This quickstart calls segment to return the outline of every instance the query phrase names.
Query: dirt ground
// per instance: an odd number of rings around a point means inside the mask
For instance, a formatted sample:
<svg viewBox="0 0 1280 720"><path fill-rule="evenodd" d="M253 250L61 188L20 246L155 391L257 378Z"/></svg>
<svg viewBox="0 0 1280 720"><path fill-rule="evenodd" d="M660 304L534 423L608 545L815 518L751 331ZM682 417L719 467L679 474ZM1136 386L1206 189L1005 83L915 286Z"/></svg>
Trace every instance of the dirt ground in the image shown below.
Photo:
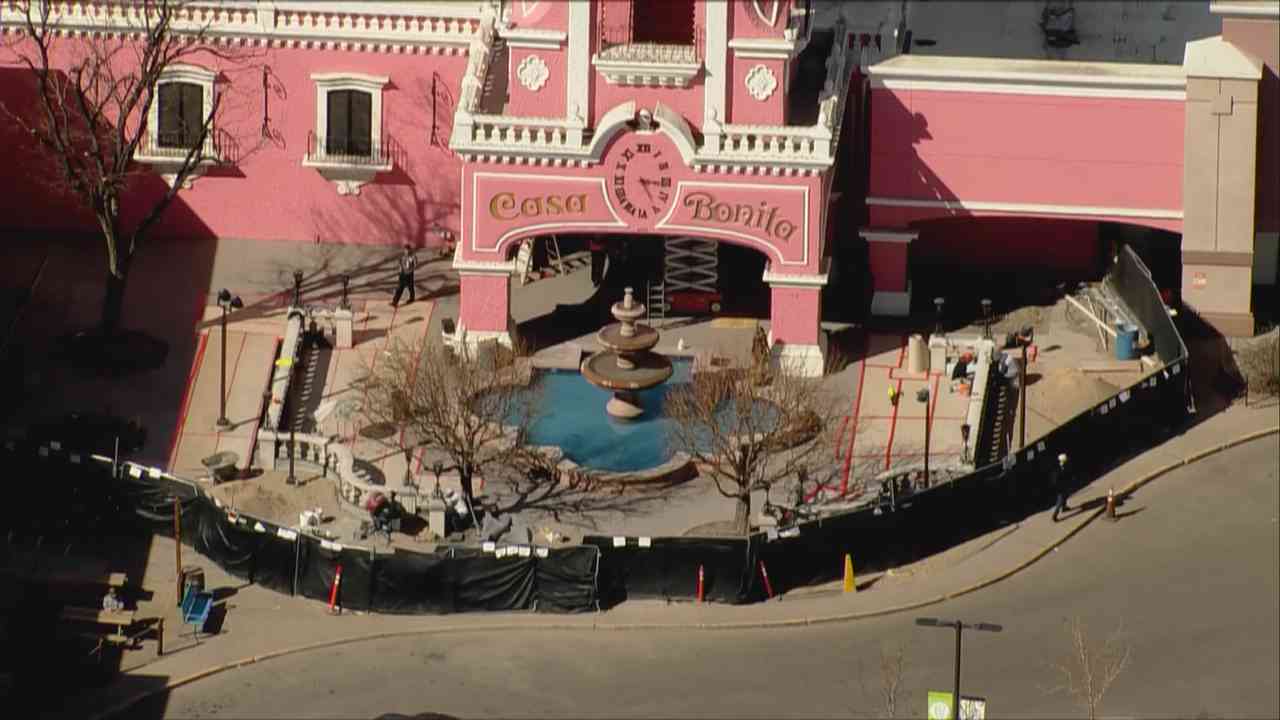
<svg viewBox="0 0 1280 720"><path fill-rule="evenodd" d="M318 474L299 472L296 477L304 483L300 486L292 487L279 483L279 488L264 475L248 479L222 483L210 488L210 493L225 505L238 511L287 526L295 526L298 522L300 513L305 509L322 508L328 516L336 513L333 481Z"/></svg>
<svg viewBox="0 0 1280 720"><path fill-rule="evenodd" d="M1047 369L1035 382L1028 385L1027 405L1058 424L1064 423L1088 408L1116 394L1122 388L1097 375L1086 374L1075 368L1062 367Z"/></svg>

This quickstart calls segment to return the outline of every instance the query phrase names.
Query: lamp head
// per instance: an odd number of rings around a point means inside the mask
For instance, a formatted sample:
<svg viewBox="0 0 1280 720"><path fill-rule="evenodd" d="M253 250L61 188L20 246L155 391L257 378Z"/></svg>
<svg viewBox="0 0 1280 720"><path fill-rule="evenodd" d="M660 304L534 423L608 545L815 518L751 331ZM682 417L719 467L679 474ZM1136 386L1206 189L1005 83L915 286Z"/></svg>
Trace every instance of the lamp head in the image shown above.
<svg viewBox="0 0 1280 720"><path fill-rule="evenodd" d="M1068 455L1065 453L1060 453L1057 458L1060 465L1061 466L1065 467L1068 461Z"/></svg>
<svg viewBox="0 0 1280 720"><path fill-rule="evenodd" d="M229 303L231 300L231 294L229 290L225 288L218 290L217 299L218 303L223 304Z"/></svg>

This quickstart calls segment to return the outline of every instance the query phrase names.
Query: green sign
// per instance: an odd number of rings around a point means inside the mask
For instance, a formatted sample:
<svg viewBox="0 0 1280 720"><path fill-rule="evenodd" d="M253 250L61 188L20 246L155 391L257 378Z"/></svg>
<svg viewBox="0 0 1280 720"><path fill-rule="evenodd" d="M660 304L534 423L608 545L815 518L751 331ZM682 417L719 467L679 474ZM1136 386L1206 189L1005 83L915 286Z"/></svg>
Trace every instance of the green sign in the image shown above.
<svg viewBox="0 0 1280 720"><path fill-rule="evenodd" d="M952 702L953 694L949 692L928 691L928 711L927 716L928 720L952 720Z"/></svg>
<svg viewBox="0 0 1280 720"><path fill-rule="evenodd" d="M952 700L953 694L949 692L928 691L928 720L953 720L952 709ZM966 696L962 696L959 720L985 720L985 714L986 704L985 699Z"/></svg>

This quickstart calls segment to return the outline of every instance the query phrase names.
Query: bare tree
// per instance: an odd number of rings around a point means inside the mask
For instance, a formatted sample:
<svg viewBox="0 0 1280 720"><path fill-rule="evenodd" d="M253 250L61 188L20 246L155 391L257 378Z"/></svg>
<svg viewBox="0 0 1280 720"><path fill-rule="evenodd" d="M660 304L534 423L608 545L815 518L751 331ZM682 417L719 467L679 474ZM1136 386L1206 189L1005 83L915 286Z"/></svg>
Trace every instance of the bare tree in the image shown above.
<svg viewBox="0 0 1280 720"><path fill-rule="evenodd" d="M537 465L539 449L526 442L528 428L534 420L538 396L535 389L527 386L527 366L516 362L510 350L475 353L475 357L459 357L443 347L430 345L420 350L397 344L378 360L364 381L366 419L405 428L408 446L431 448L447 456L451 463L442 470L457 471L465 500L470 505L474 499L474 479L491 473L498 475Z"/></svg>
<svg viewBox="0 0 1280 720"><path fill-rule="evenodd" d="M892 650L882 647L880 652L878 674L879 683L874 693L868 690L866 680L867 675L859 661L859 684L863 697L874 694L878 696L880 710L869 714L876 717L898 718L899 704L903 694L903 685L907 667L907 649L905 644L900 644Z"/></svg>
<svg viewBox="0 0 1280 720"><path fill-rule="evenodd" d="M176 161L171 186L148 207L141 208L140 221L127 228L122 226L121 211L124 201L136 188L135 179L141 172L136 161L139 150L152 144L149 117L160 92L159 82L167 69L196 56L231 59L208 42L206 28L175 29L175 20L188 21L183 0L138 0L121 9L99 8L98 21L113 26L105 32L76 37L59 24L58 3L23 0L16 3L25 19L9 49L17 63L31 72L36 94L35 117L1 104L3 112L53 160L58 183L95 216L107 251L107 281L100 328L105 337L119 330L126 281L137 251L195 169L218 160L217 148L210 138L223 94L215 92L199 127L184 127L166 152Z"/></svg>
<svg viewBox="0 0 1280 720"><path fill-rule="evenodd" d="M688 384L671 388L664 407L671 421L668 440L672 449L689 455L703 474L711 476L721 494L736 501L733 531L745 535L750 529L752 491L765 491L783 481L816 472L829 455L825 453L826 430L834 426L829 405L821 401L818 382L779 373L768 385L760 384L758 372L734 370L696 372Z"/></svg>
<svg viewBox="0 0 1280 720"><path fill-rule="evenodd" d="M1067 692L1086 713L1090 720L1096 718L1098 708L1108 690L1128 665L1131 659L1132 646L1125 638L1122 620L1100 648L1090 642L1085 628L1079 617L1073 617L1065 623L1071 646L1069 651L1053 667L1059 679L1059 684L1050 688L1048 692Z"/></svg>

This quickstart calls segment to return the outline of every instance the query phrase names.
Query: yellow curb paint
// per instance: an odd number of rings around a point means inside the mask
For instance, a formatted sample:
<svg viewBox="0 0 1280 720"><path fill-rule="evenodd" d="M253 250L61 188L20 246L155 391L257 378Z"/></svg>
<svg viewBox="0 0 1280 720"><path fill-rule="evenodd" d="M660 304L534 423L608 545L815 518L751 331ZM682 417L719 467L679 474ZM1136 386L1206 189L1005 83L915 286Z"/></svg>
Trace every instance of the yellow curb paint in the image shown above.
<svg viewBox="0 0 1280 720"><path fill-rule="evenodd" d="M221 672L270 659L340 645L413 635L516 630L607 630L622 631L645 630L734 630L779 628L853 621L909 611L962 596L1002 581L1034 564L1081 531L1104 513L1106 508L1099 508L1058 539L1046 546L1032 557L993 577L962 589L924 600L883 609L819 617L769 621L692 624L631 624L603 625L597 622L578 624L559 623L530 625L520 624L461 626L380 633L321 642L259 655L214 667L167 683L161 687L142 692L106 710L92 716L89 720L108 720L155 693L166 692ZM1232 442L1163 467L1130 484L1124 494L1132 491L1171 470L1225 449L1269 435L1280 433L1280 425L1269 429L1248 434Z"/></svg>

